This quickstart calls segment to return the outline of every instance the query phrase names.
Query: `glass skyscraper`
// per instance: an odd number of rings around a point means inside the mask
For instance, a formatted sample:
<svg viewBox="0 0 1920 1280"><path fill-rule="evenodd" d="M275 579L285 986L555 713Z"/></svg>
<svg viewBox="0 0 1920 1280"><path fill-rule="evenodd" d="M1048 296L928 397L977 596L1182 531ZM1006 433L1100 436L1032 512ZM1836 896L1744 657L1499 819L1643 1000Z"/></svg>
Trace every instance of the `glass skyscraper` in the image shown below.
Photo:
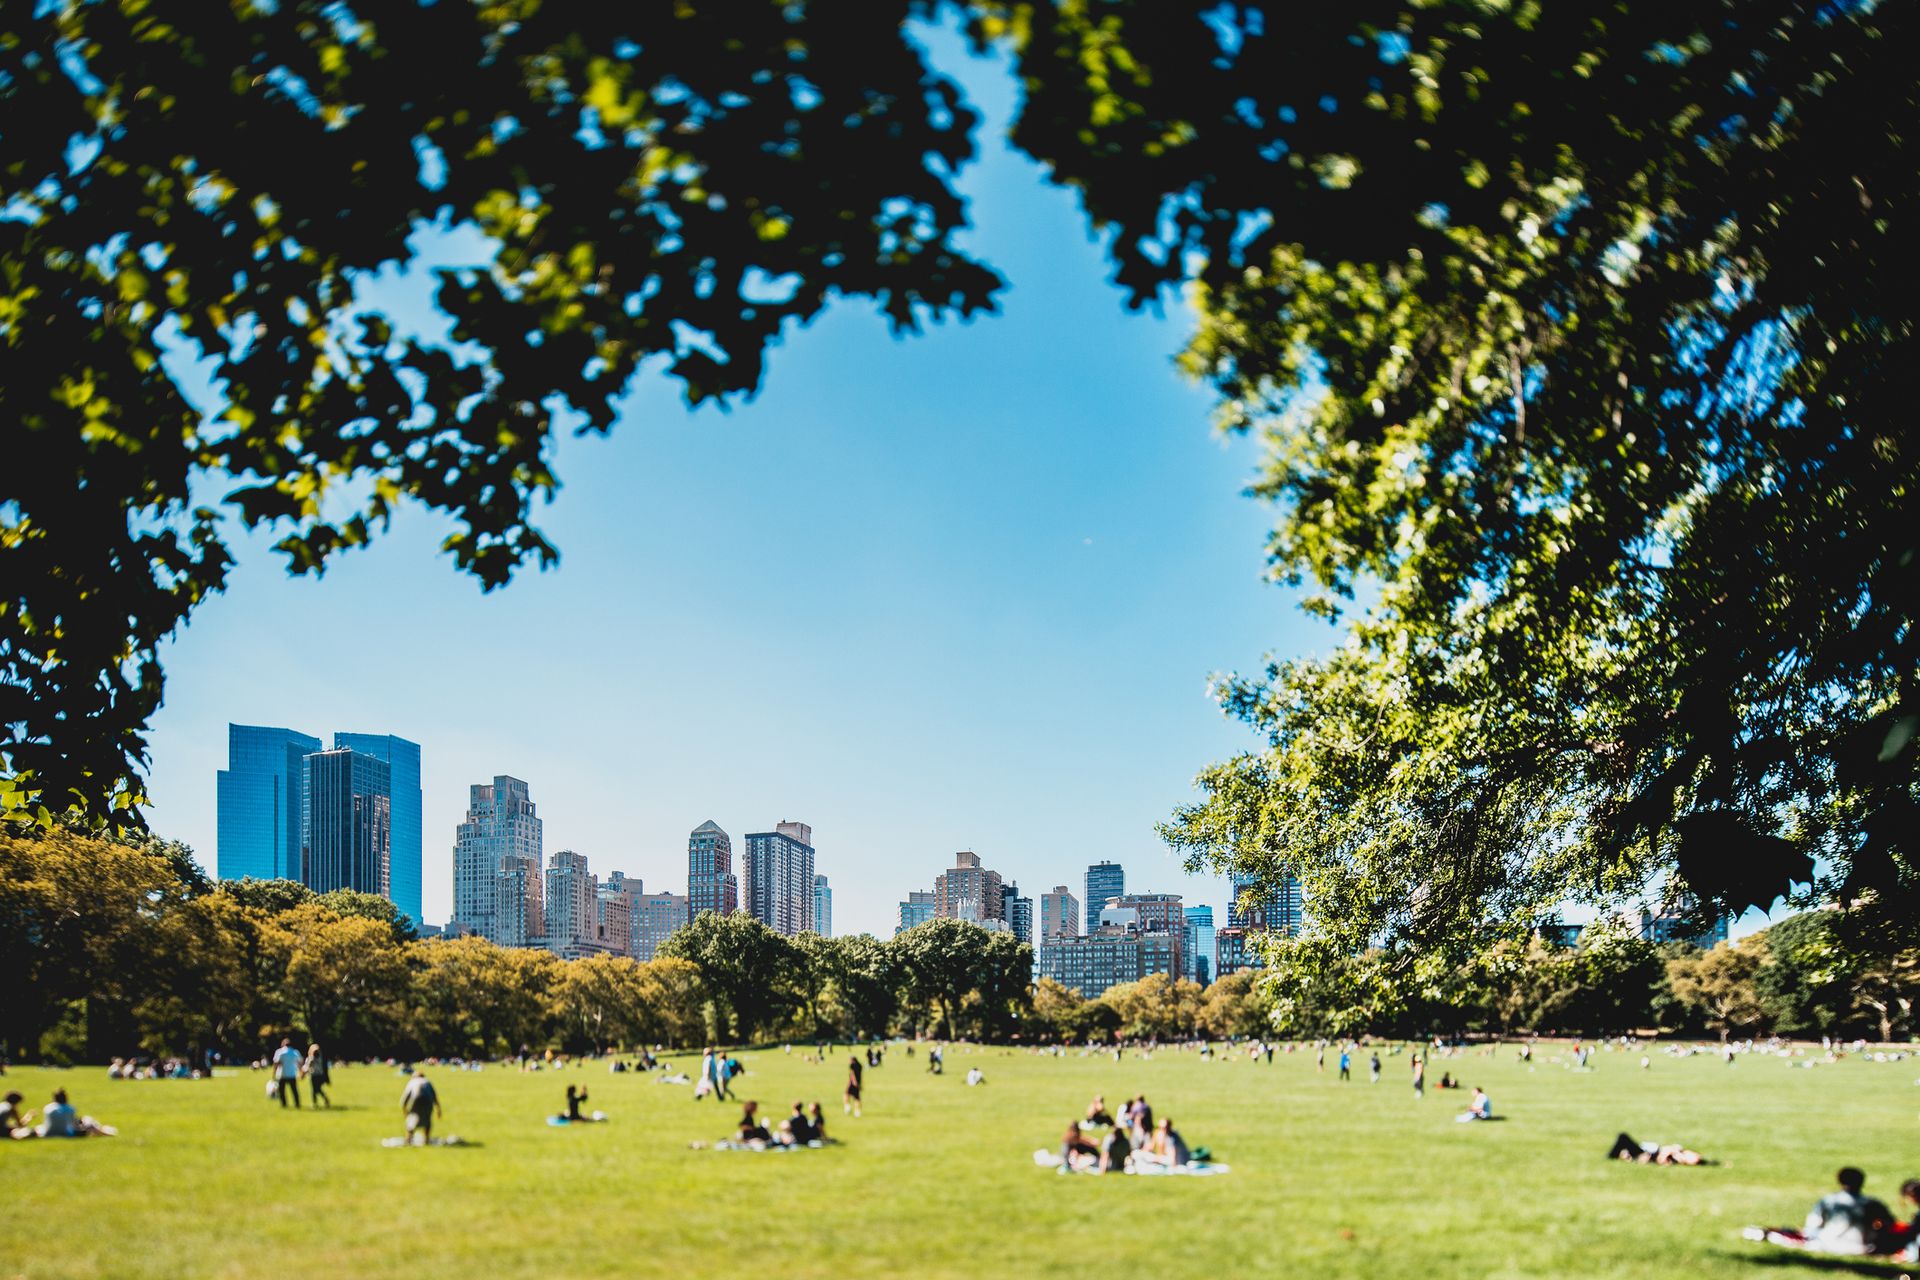
<svg viewBox="0 0 1920 1280"><path fill-rule="evenodd" d="M300 879L318 893L345 888L391 898L391 822L390 769L385 760L346 748L311 753L305 757L304 815Z"/></svg>
<svg viewBox="0 0 1920 1280"><path fill-rule="evenodd" d="M1088 931L1092 930L1100 918L1100 912L1106 905L1109 898L1123 896L1125 892L1125 875L1122 865L1111 861L1102 861L1088 867L1085 878L1084 910Z"/></svg>
<svg viewBox="0 0 1920 1280"><path fill-rule="evenodd" d="M1212 981L1212 965L1215 952L1215 933L1213 909L1210 905L1187 906L1184 910L1189 957L1189 976L1203 985Z"/></svg>
<svg viewBox="0 0 1920 1280"><path fill-rule="evenodd" d="M216 866L219 880L299 878L304 810L305 756L323 750L319 739L284 728L229 724L229 765L217 775Z"/></svg>
<svg viewBox="0 0 1920 1280"><path fill-rule="evenodd" d="M391 901L417 925L422 923L421 886L423 859L421 765L421 747L416 743L396 736L355 733L335 733L335 748L347 748L385 761L390 768L391 824Z"/></svg>

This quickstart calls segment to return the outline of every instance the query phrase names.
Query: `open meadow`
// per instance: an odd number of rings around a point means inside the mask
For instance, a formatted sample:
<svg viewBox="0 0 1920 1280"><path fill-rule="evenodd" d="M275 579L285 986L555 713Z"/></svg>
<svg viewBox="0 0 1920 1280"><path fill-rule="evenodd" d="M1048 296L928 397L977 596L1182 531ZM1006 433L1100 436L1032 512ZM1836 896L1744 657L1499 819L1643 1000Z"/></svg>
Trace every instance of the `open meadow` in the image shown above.
<svg viewBox="0 0 1920 1280"><path fill-rule="evenodd" d="M210 1081L108 1081L102 1068L14 1070L5 1081L37 1109L62 1084L79 1109L121 1129L118 1139L8 1143L0 1154L0 1197L12 1228L0 1238L0 1274L36 1277L249 1277L271 1274L521 1277L761 1273L774 1276L1214 1275L1558 1277L1709 1277L1830 1270L1899 1276L1899 1266L1793 1257L1739 1239L1747 1222L1797 1223L1843 1162L1865 1167L1869 1191L1891 1200L1901 1178L1920 1174L1918 1062L1845 1061L1801 1070L1773 1057L1679 1058L1600 1051L1590 1072L1572 1072L1547 1045L1524 1065L1511 1047L1432 1062L1430 1084L1445 1071L1490 1091L1499 1123L1455 1124L1464 1093L1412 1094L1405 1054L1387 1055L1381 1083L1369 1084L1362 1053L1350 1084L1316 1071L1311 1050L1254 1065L1243 1054L1061 1057L956 1045L940 1078L896 1044L868 1075L864 1118L841 1117L844 1047L823 1066L777 1050L750 1053L735 1091L778 1119L796 1098L824 1102L837 1146L784 1156L689 1149L727 1135L739 1108L691 1100L691 1089L590 1061L552 1072L432 1070L446 1110L438 1130L479 1144L467 1149L386 1149L379 1140L400 1131L400 1078L391 1067L338 1067L333 1110L291 1112L264 1098L265 1073L228 1072ZM1217 1178L1065 1177L1037 1169L1030 1159L1100 1092L1112 1105L1137 1092L1233 1171ZM1656 1169L1602 1159L1618 1130L1643 1140L1686 1142L1725 1162L1717 1167ZM608 1124L548 1127L567 1082L585 1083ZM987 1084L970 1089L962 1077L977 1064Z"/></svg>

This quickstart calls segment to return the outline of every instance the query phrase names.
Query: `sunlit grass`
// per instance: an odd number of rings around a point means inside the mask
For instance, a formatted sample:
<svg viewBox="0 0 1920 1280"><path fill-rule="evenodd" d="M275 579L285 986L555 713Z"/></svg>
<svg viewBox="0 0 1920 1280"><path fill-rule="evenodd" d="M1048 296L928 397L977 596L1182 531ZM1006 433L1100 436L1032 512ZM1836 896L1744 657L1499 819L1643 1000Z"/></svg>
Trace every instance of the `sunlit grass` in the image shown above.
<svg viewBox="0 0 1920 1280"><path fill-rule="evenodd" d="M481 1144L471 1149L391 1150L379 1139L400 1132L400 1078L390 1067L338 1069L334 1111L286 1113L263 1097L265 1077L245 1071L206 1082L110 1082L102 1069L15 1070L4 1081L38 1107L55 1084L69 1088L79 1109L121 1129L119 1139L5 1144L0 1153L1 1275L202 1277L280 1274L506 1276L712 1275L827 1276L1085 1275L1510 1276L1739 1276L1769 1254L1737 1237L1746 1222L1797 1222L1843 1162L1867 1168L1870 1190L1891 1199L1902 1177L1920 1175L1920 1061L1792 1069L1777 1059L1675 1059L1601 1052L1591 1073L1573 1073L1541 1053L1528 1068L1509 1050L1432 1063L1490 1091L1501 1123L1456 1125L1462 1094L1411 1095L1405 1056L1388 1056L1381 1084L1368 1084L1361 1054L1352 1084L1316 1072L1311 1052L1278 1056L1272 1066L1166 1050L1148 1061L955 1048L937 1079L896 1045L868 1076L864 1119L840 1116L846 1052L815 1066L800 1049L749 1054L737 1091L777 1118L797 1099L823 1101L840 1146L782 1157L688 1149L727 1134L738 1107L690 1102L691 1090L587 1063L563 1072L433 1071L446 1111L439 1130ZM1213 1179L1056 1177L1030 1163L1097 1091L1114 1104L1137 1091L1234 1171ZM1601 1156L1620 1129L1640 1139L1687 1142L1726 1163L1716 1168L1668 1169L1608 1164ZM549 1128L567 1082L586 1083L607 1125ZM985 1087L962 1083L970 1065L986 1070Z"/></svg>

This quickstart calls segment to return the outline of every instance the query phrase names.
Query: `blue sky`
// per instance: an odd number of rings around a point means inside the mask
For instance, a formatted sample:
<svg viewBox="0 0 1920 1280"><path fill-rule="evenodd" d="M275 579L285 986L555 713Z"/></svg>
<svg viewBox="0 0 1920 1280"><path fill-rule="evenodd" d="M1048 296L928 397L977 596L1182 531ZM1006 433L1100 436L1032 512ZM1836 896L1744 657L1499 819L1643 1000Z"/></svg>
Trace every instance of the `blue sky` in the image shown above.
<svg viewBox="0 0 1920 1280"><path fill-rule="evenodd" d="M989 114L964 183L978 230L966 241L1010 279L1002 315L896 342L870 307L844 303L773 351L762 395L727 412L686 410L673 383L643 374L611 439L562 439L556 454L563 489L539 521L562 550L561 564L486 597L436 552L445 524L410 512L371 550L343 558L321 579L289 579L262 539L236 538L240 567L166 652L169 691L152 731L151 822L214 861L215 787L228 721L402 734L423 744L426 917L444 921L451 895L451 843L470 785L507 772L530 782L551 850L573 848L656 889L684 891L686 834L709 817L739 838L786 818L810 822L835 893L836 931L891 932L896 902L970 848L1029 893L1080 882L1089 861L1123 861L1130 885L1224 907L1224 883L1186 876L1153 833L1202 765L1253 743L1205 697L1208 674L1327 646L1333 637L1260 576L1271 513L1239 494L1259 461L1255 442L1223 440L1209 428L1210 396L1172 368L1188 319L1127 314L1072 199L998 141L1012 101L1006 79L972 69L945 39L940 52Z"/></svg>

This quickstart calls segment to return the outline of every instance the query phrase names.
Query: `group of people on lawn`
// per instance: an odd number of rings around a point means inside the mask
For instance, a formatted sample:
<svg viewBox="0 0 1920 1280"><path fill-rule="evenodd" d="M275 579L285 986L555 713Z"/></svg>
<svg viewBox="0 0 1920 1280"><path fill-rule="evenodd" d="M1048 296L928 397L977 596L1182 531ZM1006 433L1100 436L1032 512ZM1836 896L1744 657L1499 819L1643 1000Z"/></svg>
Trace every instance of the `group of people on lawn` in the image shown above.
<svg viewBox="0 0 1920 1280"><path fill-rule="evenodd" d="M1193 1162L1190 1148L1169 1117L1163 1117L1156 1123L1150 1106L1142 1094L1126 1101L1116 1118L1108 1112L1103 1096L1095 1096L1082 1119L1070 1122L1062 1137L1060 1167L1074 1171L1104 1173L1138 1171L1152 1165L1174 1170ZM1107 1132L1098 1144L1087 1137L1104 1128Z"/></svg>

